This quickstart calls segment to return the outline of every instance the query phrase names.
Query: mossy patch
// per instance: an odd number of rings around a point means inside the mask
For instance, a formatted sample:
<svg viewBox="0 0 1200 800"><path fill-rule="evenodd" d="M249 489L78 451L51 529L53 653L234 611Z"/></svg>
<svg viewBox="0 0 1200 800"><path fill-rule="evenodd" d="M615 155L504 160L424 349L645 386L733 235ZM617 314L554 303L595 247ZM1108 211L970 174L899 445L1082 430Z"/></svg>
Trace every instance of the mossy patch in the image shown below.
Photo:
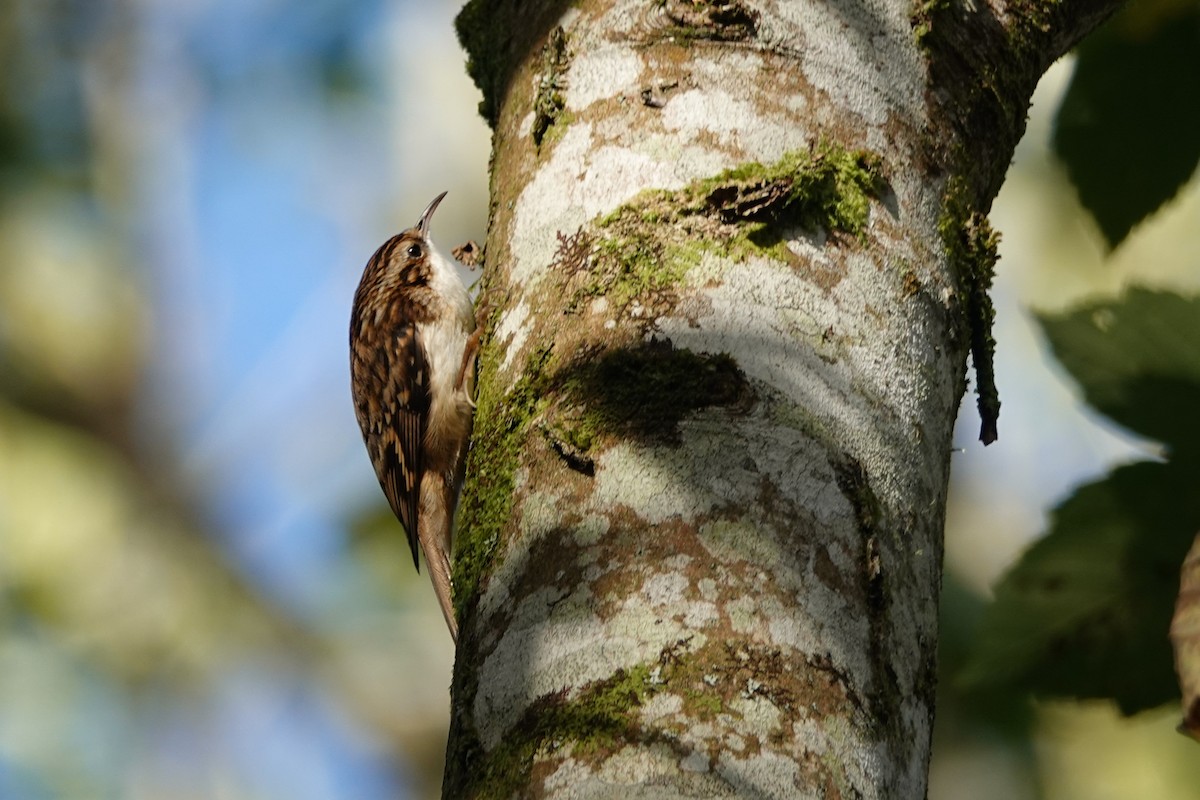
<svg viewBox="0 0 1200 800"><path fill-rule="evenodd" d="M722 222L742 221L755 226L747 233L755 243L764 246L778 242L781 229L798 225L809 230L822 228L831 233L842 233L864 238L872 198L878 198L886 186L881 171L881 159L866 150L848 150L829 142L823 142L810 150L789 152L772 165L746 164L700 182L692 188L692 196L705 208L715 210Z"/></svg>
<svg viewBox="0 0 1200 800"><path fill-rule="evenodd" d="M658 689L652 675L653 664L640 664L625 670L618 670L610 677L584 688L571 700L562 692L545 695L529 706L520 720L505 736L498 746L477 762L478 769L463 777L468 783L454 795L482 800L506 800L528 788L534 760L539 752L554 751L571 744L579 755L596 755L611 751L623 741L635 740L639 735L638 710L648 696Z"/></svg>
<svg viewBox="0 0 1200 800"><path fill-rule="evenodd" d="M567 273L577 275L567 307L568 313L577 313L586 302L597 297L605 297L617 315L623 314L636 303L646 309L660 309L671 304L675 297L675 288L699 261L698 250L677 239L678 232L657 229L654 225L640 222L628 224L617 222L604 227L599 236L582 229L571 237L560 236L560 249L555 263L566 266Z"/></svg>
<svg viewBox="0 0 1200 800"><path fill-rule="evenodd" d="M640 709L653 695L666 690L684 699L680 712L686 720L709 720L722 713L738 714L729 705L735 698L764 697L782 709L791 709L798 700L792 685L799 676L778 649L755 648L751 645L736 646L722 640L695 649L690 635L664 647L656 659L617 671L610 677L584 687L571 699L563 691L546 695L533 702L495 749L479 758L464 787L457 787L454 796L477 798L509 798L529 789L535 760L539 754L552 754L569 745L573 758L600 761L628 742L663 742L672 746L684 729L679 723L661 721L650 727L643 723Z"/></svg>
<svg viewBox="0 0 1200 800"><path fill-rule="evenodd" d="M600 228L612 228L634 216L644 224L659 225L692 217L707 217L718 223L746 225L746 234L761 247L765 242L776 242L781 229L798 226L811 230L819 229L860 238L864 236L872 200L879 198L886 187L880 156L864 149L850 150L826 140L807 150L789 151L774 163L747 162L711 177L700 179L677 191L647 190L599 221Z"/></svg>
<svg viewBox="0 0 1200 800"><path fill-rule="evenodd" d="M998 257L999 234L992 229L986 216L972 207L964 182L960 179L952 179L948 184L943 203L943 214L939 223L939 231L961 294L976 379L977 406L981 419L980 441L987 445L998 439L998 421L1000 401L995 381L994 364L995 342L993 332L995 311L989 294Z"/></svg>
<svg viewBox="0 0 1200 800"><path fill-rule="evenodd" d="M478 397L473 445L468 460L468 481L474 484L464 493L458 516L459 520L455 546L453 576L456 617L462 621L467 602L477 597L477 584L491 560L499 541L501 528L511 515L514 492L514 478L522 445L530 423L544 403L552 378L548 367L553 349L548 346L532 351L515 386L509 392L503 392L494 377L481 383L481 391ZM489 347L485 349L481 372L494 376L501 355L497 348Z"/></svg>
<svg viewBox="0 0 1200 800"><path fill-rule="evenodd" d="M571 236L561 235L554 271L568 281L569 312L578 312L591 298L606 297L619 316L636 303L646 310L643 316L651 318L672 304L675 289L709 251L740 262L756 253L798 267L798 259L784 244L785 235L796 228L822 233L833 242L864 242L871 204L886 188L879 157L867 151L845 149L827 142L808 150L789 152L772 165L752 162L694 182L679 190L648 190Z"/></svg>

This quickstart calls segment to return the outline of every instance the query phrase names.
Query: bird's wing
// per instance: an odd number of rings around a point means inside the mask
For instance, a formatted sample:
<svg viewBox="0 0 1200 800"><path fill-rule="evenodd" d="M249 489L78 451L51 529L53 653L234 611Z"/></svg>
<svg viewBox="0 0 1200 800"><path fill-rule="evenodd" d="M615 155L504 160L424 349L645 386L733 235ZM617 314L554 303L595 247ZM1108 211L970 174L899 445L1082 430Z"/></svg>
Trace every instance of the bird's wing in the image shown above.
<svg viewBox="0 0 1200 800"><path fill-rule="evenodd" d="M374 431L376 442L368 442L382 488L394 512L405 528L415 565L419 569L417 525L421 478L424 470L421 454L430 405L429 368L416 325L410 324L397 327L386 347L387 374L381 376L383 385L378 430Z"/></svg>

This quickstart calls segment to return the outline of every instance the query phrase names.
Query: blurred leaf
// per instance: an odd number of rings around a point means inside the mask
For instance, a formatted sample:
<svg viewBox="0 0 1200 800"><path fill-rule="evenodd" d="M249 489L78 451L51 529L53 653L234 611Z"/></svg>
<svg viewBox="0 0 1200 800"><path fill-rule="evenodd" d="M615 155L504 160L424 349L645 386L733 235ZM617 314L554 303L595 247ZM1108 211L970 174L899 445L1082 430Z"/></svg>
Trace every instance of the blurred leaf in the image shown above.
<svg viewBox="0 0 1200 800"><path fill-rule="evenodd" d="M102 31L103 26L117 5L110 0L48 0L44 2L5 3L0 18L0 178L20 177L17 182L0 184L0 198L29 180L40 180L52 177L70 182L86 180L90 145L84 69L80 69L80 55Z"/></svg>
<svg viewBox="0 0 1200 800"><path fill-rule="evenodd" d="M1200 298L1187 299L1171 293L1132 289L1120 300L1090 304L1058 316L1040 316L1041 324L1059 361L1081 385L1088 403L1123 426L1169 445L1174 453L1200 454L1200 321Z"/></svg>
<svg viewBox="0 0 1200 800"><path fill-rule="evenodd" d="M1197 535L1186 557L1181 572L1180 587L1170 631L1170 636L1175 654L1175 664L1182 696L1184 718L1180 728L1193 738L1200 739L1200 535Z"/></svg>
<svg viewBox="0 0 1200 800"><path fill-rule="evenodd" d="M347 523L348 540L348 552L363 571L355 580L368 585L381 596L396 599L400 590L406 590L414 583L426 584L423 565L420 574L413 566L412 557L404 529L380 492L378 502L350 518Z"/></svg>
<svg viewBox="0 0 1200 800"><path fill-rule="evenodd" d="M352 542L358 542L382 540L406 544L404 530L381 493L376 502L353 515L347 522L347 532Z"/></svg>
<svg viewBox="0 0 1200 800"><path fill-rule="evenodd" d="M225 560L212 538L198 535L180 507L171 505L148 474L138 472L107 444L71 428L45 421L0 401L0 531L0 615L39 627L63 642L75 656L111 678L129 684L165 679L177 687L202 683L222 665L268 648L309 654L321 651L319 643L305 630L261 598Z"/></svg>
<svg viewBox="0 0 1200 800"><path fill-rule="evenodd" d="M961 678L967 686L1006 685L1019 687L1043 697L1113 698L1126 715L1162 704L1177 696L1168 631L1177 587L1180 564L1200 523L1200 462L1164 464L1145 462L1119 468L1104 480L1084 486L1053 512L1050 533L1032 546L997 585L995 602L987 609L970 662Z"/></svg>
<svg viewBox="0 0 1200 800"><path fill-rule="evenodd" d="M1001 736L1014 745L1028 740L1034 719L1034 710L1025 693L1004 685L965 686L961 681L940 680L938 684L938 712L936 724L942 727L952 721L961 736L969 732L975 735ZM944 575L939 613L938 661L939 675L957 676L969 665L980 626L988 604L984 598L964 585L951 571Z"/></svg>
<svg viewBox="0 0 1200 800"><path fill-rule="evenodd" d="M1195 82L1200 73L1200 3L1133 2L1125 13L1082 42L1070 87L1058 112L1053 146L1065 165L1083 204L1095 218L1110 248L1117 246L1135 225L1175 195L1192 174L1200 157L1200 95Z"/></svg>
<svg viewBox="0 0 1200 800"><path fill-rule="evenodd" d="M0 395L54 417L94 421L104 416L120 418L136 392L146 346L147 297L133 269L124 261L110 231L89 211L89 204L69 193L42 189L26 189L19 204L13 204L0 213L0 254L6 266L0 273Z"/></svg>

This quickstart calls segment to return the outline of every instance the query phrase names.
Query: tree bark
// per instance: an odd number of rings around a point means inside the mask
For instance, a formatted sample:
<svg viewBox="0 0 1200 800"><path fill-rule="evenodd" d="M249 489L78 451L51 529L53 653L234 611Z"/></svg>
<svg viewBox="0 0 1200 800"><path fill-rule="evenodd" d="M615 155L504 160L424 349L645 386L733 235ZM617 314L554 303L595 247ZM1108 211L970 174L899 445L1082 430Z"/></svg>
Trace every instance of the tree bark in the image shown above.
<svg viewBox="0 0 1200 800"><path fill-rule="evenodd" d="M1042 69L1112 10L1114 3L927 4L831 2L475 0L458 23L493 130L492 205L485 269L490 318L482 359L476 428L456 547L455 590L461 626L444 797L573 797L922 798L925 794L933 711L942 533L953 424L971 351L978 374L984 440L993 438L998 402L990 385L989 285L996 243L984 217L1022 132L1029 99Z"/></svg>

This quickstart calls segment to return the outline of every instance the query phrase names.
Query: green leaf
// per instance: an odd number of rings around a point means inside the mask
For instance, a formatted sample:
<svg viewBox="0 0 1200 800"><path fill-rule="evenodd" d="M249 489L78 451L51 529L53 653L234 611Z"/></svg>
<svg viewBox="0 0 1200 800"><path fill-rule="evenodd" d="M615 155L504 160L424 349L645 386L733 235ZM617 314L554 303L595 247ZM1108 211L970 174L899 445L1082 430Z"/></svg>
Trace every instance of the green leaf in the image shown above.
<svg viewBox="0 0 1200 800"><path fill-rule="evenodd" d="M995 600L985 614L972 655L959 679L968 687L1014 686L1048 698L1112 698L1126 715L1178 698L1168 632L1179 581L1180 564L1200 524L1200 462L1169 464L1145 462L1121 467L1104 480L1084 486L1053 512L1050 534L1033 545L997 585Z"/></svg>
<svg viewBox="0 0 1200 800"><path fill-rule="evenodd" d="M1053 144L1079 194L1080 200L1095 218L1110 248L1117 246L1135 225L1175 195L1193 173L1200 158L1200 93L1195 82L1200 73L1200 4L1179 2L1132 3L1127 11L1083 42L1069 89L1058 112Z"/></svg>
<svg viewBox="0 0 1200 800"><path fill-rule="evenodd" d="M1086 402L1116 422L1144 436L1167 444L1175 454L1200 453L1200 299L1134 288L1121 299L1086 305L1061 315L1046 315L1039 318L1056 357L1083 389Z"/></svg>

